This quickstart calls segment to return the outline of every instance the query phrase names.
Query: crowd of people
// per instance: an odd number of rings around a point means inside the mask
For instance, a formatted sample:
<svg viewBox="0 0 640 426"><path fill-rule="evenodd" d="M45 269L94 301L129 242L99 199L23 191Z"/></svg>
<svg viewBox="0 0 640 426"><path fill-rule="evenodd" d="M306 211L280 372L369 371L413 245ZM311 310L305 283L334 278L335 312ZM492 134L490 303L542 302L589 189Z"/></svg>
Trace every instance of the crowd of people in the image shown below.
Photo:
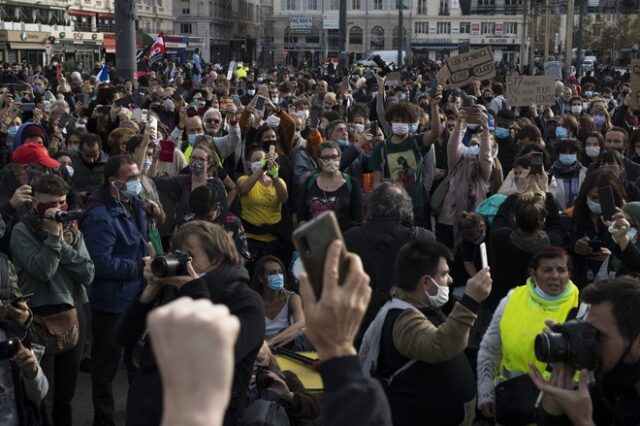
<svg viewBox="0 0 640 426"><path fill-rule="evenodd" d="M197 66L168 66L128 82L111 70L109 82L58 65L0 64L0 341L0 425L73 425L72 406L80 369L90 372L95 426L114 425L114 381L122 363L128 374L126 425L280 425L471 425L477 422L506 425L637 425L640 421L640 280L634 277L640 270L640 110L634 109L628 74L609 69L556 81L554 104L513 107L506 95L507 69L486 82L473 77L461 90L437 84L438 63L415 63L386 78L386 69L295 68L223 67L205 64L196 51ZM344 238L327 252L323 292L314 293L291 239L294 230L326 212L333 212ZM321 403L295 371L281 370L277 357L302 351L316 353L325 389ZM346 249L347 271L337 267Z"/></svg>

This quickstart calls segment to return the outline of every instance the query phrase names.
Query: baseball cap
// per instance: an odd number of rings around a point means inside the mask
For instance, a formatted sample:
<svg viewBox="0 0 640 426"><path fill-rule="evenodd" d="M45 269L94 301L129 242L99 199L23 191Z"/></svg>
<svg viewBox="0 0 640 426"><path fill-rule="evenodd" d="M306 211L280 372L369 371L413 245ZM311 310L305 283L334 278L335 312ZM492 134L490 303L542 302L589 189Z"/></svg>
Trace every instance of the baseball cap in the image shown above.
<svg viewBox="0 0 640 426"><path fill-rule="evenodd" d="M60 163L49 156L48 151L43 146L36 143L32 142L18 146L12 155L12 162L18 164L31 164L36 163L48 168L56 168L60 167Z"/></svg>

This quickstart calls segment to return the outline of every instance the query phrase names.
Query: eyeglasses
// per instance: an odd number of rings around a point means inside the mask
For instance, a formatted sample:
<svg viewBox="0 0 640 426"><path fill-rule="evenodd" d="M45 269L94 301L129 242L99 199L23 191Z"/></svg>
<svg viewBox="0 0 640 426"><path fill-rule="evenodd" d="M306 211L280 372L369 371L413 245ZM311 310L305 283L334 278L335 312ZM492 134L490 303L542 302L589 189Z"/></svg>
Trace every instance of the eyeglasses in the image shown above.
<svg viewBox="0 0 640 426"><path fill-rule="evenodd" d="M319 157L321 160L326 161L338 160L340 159L340 155L326 155L328 156L323 156Z"/></svg>
<svg viewBox="0 0 640 426"><path fill-rule="evenodd" d="M217 119L205 119L205 123L208 124L213 124L213 123L217 124L221 122L221 120Z"/></svg>

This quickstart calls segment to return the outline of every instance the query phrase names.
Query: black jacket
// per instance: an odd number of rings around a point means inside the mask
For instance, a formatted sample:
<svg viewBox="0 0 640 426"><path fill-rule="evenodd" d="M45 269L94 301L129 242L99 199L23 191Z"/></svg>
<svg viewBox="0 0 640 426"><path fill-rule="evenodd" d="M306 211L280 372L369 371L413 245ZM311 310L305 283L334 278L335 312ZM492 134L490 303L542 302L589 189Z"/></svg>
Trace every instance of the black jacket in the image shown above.
<svg viewBox="0 0 640 426"><path fill-rule="evenodd" d="M233 381L231 398L224 420L224 426L236 425L241 417L244 409L250 379L257 354L264 341L265 325L265 317L262 299L257 293L248 287L249 275L246 269L240 265L232 265L225 263L202 277L185 284L177 293L177 297L187 296L195 299L208 298L214 303L227 305L231 314L237 316L240 321L240 333L235 345L234 358L236 363ZM161 380L156 368L146 369L138 371L132 382L128 395L126 419L126 425L152 426L160 424L162 412L162 391ZM158 304L143 304L136 299L129 307L123 316L117 334L119 343L127 348L131 348L138 344L141 336L145 330L146 315ZM178 350L188 350L186 347Z"/></svg>

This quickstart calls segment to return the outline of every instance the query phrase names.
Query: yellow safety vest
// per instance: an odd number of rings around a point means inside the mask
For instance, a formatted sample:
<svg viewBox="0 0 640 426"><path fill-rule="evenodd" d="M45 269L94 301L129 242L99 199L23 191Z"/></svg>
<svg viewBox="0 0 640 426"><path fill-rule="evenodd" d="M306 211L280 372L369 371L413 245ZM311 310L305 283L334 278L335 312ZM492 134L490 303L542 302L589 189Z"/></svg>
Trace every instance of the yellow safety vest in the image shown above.
<svg viewBox="0 0 640 426"><path fill-rule="evenodd" d="M579 306L579 290L570 280L567 285L567 295L560 300L546 300L534 293L535 285L530 277L525 285L514 288L500 322L500 333L502 349L502 358L500 368L500 375L503 380L513 377L509 373L524 373L528 371L530 362L535 363L539 370L545 372L546 364L537 360L534 351L534 342L536 335L542 332L545 326L545 320L552 320L556 322L564 323L570 310Z"/></svg>

